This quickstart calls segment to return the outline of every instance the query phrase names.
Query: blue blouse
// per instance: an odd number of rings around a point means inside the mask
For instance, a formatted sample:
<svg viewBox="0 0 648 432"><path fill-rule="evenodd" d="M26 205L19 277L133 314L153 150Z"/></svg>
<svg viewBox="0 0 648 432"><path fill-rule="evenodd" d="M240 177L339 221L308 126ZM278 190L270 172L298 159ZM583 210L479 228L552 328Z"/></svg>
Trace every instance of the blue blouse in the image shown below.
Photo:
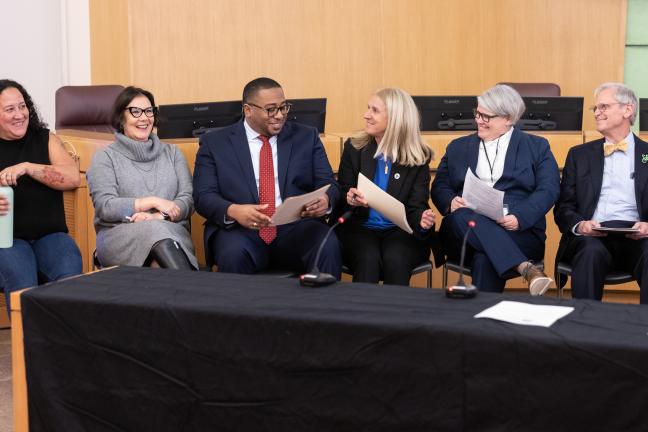
<svg viewBox="0 0 648 432"><path fill-rule="evenodd" d="M376 168L373 182L384 191L386 191L391 170L392 164L390 160L386 159L379 155L376 160ZM387 219L379 212L371 208L370 207L368 218L364 225L366 227L372 229L377 229L382 230L394 227L395 225Z"/></svg>

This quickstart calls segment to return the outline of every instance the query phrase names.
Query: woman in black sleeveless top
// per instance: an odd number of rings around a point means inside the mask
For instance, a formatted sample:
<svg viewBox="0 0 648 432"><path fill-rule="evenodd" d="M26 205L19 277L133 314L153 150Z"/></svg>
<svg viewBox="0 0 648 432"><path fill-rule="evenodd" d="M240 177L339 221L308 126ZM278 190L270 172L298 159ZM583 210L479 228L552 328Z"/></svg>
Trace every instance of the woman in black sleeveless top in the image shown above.
<svg viewBox="0 0 648 432"><path fill-rule="evenodd" d="M12 291L81 273L82 263L79 249L69 235L65 220L62 191L77 188L80 182L78 168L57 137L49 131L41 120L28 93L19 83L9 80L0 80L0 185L14 187L14 239L12 248L0 248L0 287L5 293L7 304ZM0 215L9 212L9 204L6 198L0 194Z"/></svg>

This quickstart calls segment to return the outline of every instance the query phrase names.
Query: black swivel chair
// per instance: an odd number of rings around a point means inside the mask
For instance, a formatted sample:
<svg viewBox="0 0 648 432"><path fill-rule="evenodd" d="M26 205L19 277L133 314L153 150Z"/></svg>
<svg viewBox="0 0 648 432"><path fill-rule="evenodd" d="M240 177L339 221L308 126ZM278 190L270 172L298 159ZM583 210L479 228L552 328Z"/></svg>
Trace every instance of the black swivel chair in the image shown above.
<svg viewBox="0 0 648 432"><path fill-rule="evenodd" d="M604 285L613 285L626 283L635 280L632 274L615 270L607 273L604 280ZM572 268L569 264L560 261L556 266L555 273L555 277L557 288L557 295L559 299L561 299L564 286L561 286L559 277L563 276L567 278L571 276Z"/></svg>
<svg viewBox="0 0 648 432"><path fill-rule="evenodd" d="M432 276L433 264L429 261L425 261L416 267L412 270L411 275L415 275L420 273L427 272L427 285L426 283L427 288L432 288ZM342 273L353 275L353 273L348 267L343 265L342 268Z"/></svg>

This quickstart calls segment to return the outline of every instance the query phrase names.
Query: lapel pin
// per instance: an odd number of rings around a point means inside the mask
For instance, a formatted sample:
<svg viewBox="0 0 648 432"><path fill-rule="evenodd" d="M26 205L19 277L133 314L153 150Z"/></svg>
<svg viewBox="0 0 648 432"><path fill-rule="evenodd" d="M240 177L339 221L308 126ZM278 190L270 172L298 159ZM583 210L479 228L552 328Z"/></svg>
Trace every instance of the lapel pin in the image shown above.
<svg viewBox="0 0 648 432"><path fill-rule="evenodd" d="M642 157L641 162L645 164L646 163L648 163L648 154L642 154Z"/></svg>
<svg viewBox="0 0 648 432"><path fill-rule="evenodd" d="M395 172L394 177L396 180L400 179L400 173L396 173ZM647 154L646 156L648 156Z"/></svg>

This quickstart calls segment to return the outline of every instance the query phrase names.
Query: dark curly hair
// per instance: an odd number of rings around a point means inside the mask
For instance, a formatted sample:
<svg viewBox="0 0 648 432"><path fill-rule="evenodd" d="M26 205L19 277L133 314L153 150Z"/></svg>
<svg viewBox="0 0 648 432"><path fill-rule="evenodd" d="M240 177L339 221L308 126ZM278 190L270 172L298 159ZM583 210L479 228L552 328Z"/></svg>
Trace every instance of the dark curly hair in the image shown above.
<svg viewBox="0 0 648 432"><path fill-rule="evenodd" d="M112 109L111 120L111 124L115 130L121 133L124 133L124 118L126 109L134 98L141 95L146 97L150 101L151 105L156 110L156 114L154 117L153 127L158 126L158 117L154 97L151 92L134 86L129 86L124 89L117 97Z"/></svg>
<svg viewBox="0 0 648 432"><path fill-rule="evenodd" d="M0 79L0 95L5 90L9 88L16 88L22 95L29 112L29 117L28 130L35 132L45 129L48 127L46 123L42 121L38 110L34 104L32 98L22 85L15 81L7 79Z"/></svg>

